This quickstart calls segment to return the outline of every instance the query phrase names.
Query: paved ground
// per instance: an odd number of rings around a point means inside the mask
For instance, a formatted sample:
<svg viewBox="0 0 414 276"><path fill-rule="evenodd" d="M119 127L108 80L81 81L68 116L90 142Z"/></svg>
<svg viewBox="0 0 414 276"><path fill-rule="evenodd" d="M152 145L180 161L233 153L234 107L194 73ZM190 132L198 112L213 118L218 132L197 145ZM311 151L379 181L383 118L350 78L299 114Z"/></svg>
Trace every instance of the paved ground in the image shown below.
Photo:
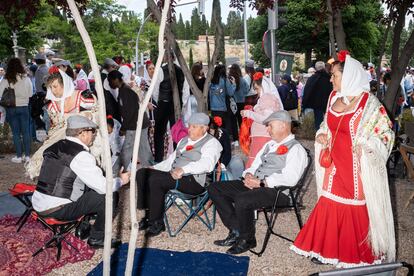
<svg viewBox="0 0 414 276"><path fill-rule="evenodd" d="M306 275L320 271L334 269L330 266L319 266L312 263L307 259L295 254L289 250L290 243L274 236L270 240L267 251L261 258L249 253L244 254L250 257L249 275ZM414 184L402 179L393 179L390 184L394 206L394 213L396 224L398 260L414 263L414 201L407 208L403 208L409 196L414 190ZM226 236L227 231L218 218L216 227L212 232L208 231L200 221L191 221L183 231L175 238L170 238L166 232L146 242L148 247L181 251L191 250L196 251L209 251L224 252L225 249L214 246L213 241ZM0 192L7 191L8 187L19 181L29 181L24 177L23 166L15 164L10 162L11 155L7 155L6 158L0 159ZM129 189L127 188L121 191L121 213L114 222L114 235L118 236L126 243L129 239L130 226L129 217ZM50 275L85 275L102 259L102 250L98 250L90 261L67 265L63 268L55 270ZM294 239L299 229L293 212L286 212L279 216L275 230ZM316 202L316 190L314 178L304 190L302 216L305 222ZM260 216L257 226L257 236L259 243L263 240L265 229L265 220ZM137 247L143 246L145 241L140 231L137 243ZM313 142L305 141L306 147L313 149Z"/></svg>

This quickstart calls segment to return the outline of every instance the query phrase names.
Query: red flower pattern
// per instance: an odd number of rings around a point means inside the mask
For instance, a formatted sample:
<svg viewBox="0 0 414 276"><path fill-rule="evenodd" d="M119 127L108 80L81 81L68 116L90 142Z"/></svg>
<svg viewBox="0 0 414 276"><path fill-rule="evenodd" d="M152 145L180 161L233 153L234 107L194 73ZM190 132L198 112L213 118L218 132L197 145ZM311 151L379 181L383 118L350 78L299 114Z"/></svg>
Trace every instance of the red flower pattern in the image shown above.
<svg viewBox="0 0 414 276"><path fill-rule="evenodd" d="M377 127L376 128L375 126L374 131L377 135L379 132L379 128Z"/></svg>
<svg viewBox="0 0 414 276"><path fill-rule="evenodd" d="M346 58L346 55L350 55L349 51L345 50L341 50L337 55L338 56L338 60L341 62L344 62Z"/></svg>
<svg viewBox="0 0 414 276"><path fill-rule="evenodd" d="M194 147L191 145L187 145L185 149L187 150L185 151L191 151Z"/></svg>
<svg viewBox="0 0 414 276"><path fill-rule="evenodd" d="M281 145L277 148L276 153L276 154L281 155L286 154L288 152L288 148L284 145Z"/></svg>
<svg viewBox="0 0 414 276"><path fill-rule="evenodd" d="M386 110L385 110L384 106L381 106L379 109L380 113L384 115L386 114Z"/></svg>

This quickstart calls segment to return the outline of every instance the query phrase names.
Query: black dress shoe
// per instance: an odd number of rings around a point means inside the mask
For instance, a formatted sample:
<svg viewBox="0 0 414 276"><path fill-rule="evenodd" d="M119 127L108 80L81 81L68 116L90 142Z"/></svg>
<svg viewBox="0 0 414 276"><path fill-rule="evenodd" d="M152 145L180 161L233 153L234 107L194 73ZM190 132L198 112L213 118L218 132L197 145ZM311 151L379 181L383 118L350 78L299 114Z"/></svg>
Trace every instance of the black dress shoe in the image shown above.
<svg viewBox="0 0 414 276"><path fill-rule="evenodd" d="M233 231L230 231L227 237L223 240L218 240L214 241L214 244L218 246L232 246L236 241L239 235L240 234L236 231L232 230Z"/></svg>
<svg viewBox="0 0 414 276"><path fill-rule="evenodd" d="M235 244L226 251L226 253L235 255L243 253L255 247L256 247L257 243L255 238L247 240L245 239L238 239Z"/></svg>
<svg viewBox="0 0 414 276"><path fill-rule="evenodd" d="M87 244L88 242L88 245L95 249L104 248L104 241L103 237L102 239L89 238ZM115 248L121 245L121 241L113 239L111 241L111 248Z"/></svg>
<svg viewBox="0 0 414 276"><path fill-rule="evenodd" d="M322 265L323 264L318 258L314 257L312 257L311 260L311 262L318 265Z"/></svg>
<svg viewBox="0 0 414 276"><path fill-rule="evenodd" d="M148 218L145 217L141 219L139 223L139 231L145 230L149 227L149 223Z"/></svg>
<svg viewBox="0 0 414 276"><path fill-rule="evenodd" d="M145 234L146 237L152 237L156 236L160 234L164 231L166 230L165 225L163 221L159 222L152 222L154 223L149 222L149 226L146 233Z"/></svg>

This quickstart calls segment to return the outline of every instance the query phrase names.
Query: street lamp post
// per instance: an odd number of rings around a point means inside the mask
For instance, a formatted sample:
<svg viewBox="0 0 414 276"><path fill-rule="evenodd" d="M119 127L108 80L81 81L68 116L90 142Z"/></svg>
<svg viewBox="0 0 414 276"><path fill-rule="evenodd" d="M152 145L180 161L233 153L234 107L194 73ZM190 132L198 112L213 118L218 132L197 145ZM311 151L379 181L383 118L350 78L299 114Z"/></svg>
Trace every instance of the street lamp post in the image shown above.
<svg viewBox="0 0 414 276"><path fill-rule="evenodd" d="M247 28L247 24L246 7L246 0L244 2L243 14L244 18L244 46L245 62L247 61L248 57L248 43Z"/></svg>
<svg viewBox="0 0 414 276"><path fill-rule="evenodd" d="M146 22L152 15L152 13L150 13L144 20L141 25L138 32L136 40L135 53L135 57L136 61L135 68L137 74L138 72L138 68L139 58L138 54L139 50L139 41L140 35L144 26Z"/></svg>

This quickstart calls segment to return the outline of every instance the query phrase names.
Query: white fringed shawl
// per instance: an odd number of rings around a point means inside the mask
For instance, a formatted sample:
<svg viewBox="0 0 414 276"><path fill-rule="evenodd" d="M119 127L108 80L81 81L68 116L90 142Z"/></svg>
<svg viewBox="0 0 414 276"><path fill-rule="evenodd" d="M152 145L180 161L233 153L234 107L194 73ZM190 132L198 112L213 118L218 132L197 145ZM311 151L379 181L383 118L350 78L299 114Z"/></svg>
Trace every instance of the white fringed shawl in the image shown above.
<svg viewBox="0 0 414 276"><path fill-rule="evenodd" d="M361 171L361 177L369 218L369 230L368 239L372 248L374 255L380 257L387 255L388 262L395 260L395 242L394 223L389 190L386 163L391 152L394 141L394 133L390 127L391 123L384 108L375 96L370 93L358 127L355 138L352 142L354 150L359 145L362 150L360 161ZM321 194L323 179L325 171L319 164L319 154L322 147L319 143L315 142L315 171L318 194L318 198ZM317 134L324 133L328 133L328 139L332 135L326 124L327 112L325 118Z"/></svg>

